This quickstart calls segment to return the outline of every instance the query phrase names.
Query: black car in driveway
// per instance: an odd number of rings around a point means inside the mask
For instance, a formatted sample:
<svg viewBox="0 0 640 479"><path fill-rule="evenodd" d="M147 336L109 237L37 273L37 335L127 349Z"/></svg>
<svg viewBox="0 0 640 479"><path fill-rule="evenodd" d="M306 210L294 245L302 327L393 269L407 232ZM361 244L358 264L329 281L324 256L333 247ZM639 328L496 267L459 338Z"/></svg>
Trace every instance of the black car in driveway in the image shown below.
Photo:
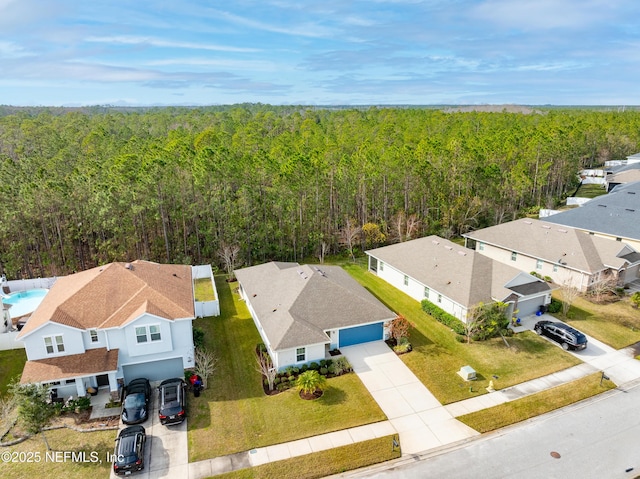
<svg viewBox="0 0 640 479"><path fill-rule="evenodd" d="M577 350L584 350L587 346L587 337L579 331L563 323L544 320L536 323L534 330L537 334L546 336L560 344L566 350L570 349Z"/></svg>
<svg viewBox="0 0 640 479"><path fill-rule="evenodd" d="M162 381L158 388L159 394L159 402L158 409L160 422L164 425L181 423L185 419L186 413L186 398L185 394L186 390L186 385L185 381L179 378L173 378Z"/></svg>
<svg viewBox="0 0 640 479"><path fill-rule="evenodd" d="M148 418L149 404L151 396L151 390L149 381L145 378L139 378L131 381L125 389L125 397L123 403L121 418L124 424L134 424L143 422Z"/></svg>
<svg viewBox="0 0 640 479"><path fill-rule="evenodd" d="M113 459L113 470L115 474L122 475L128 475L133 472L143 470L145 465L144 460L146 437L146 432L143 426L137 425L127 427L121 430L116 440Z"/></svg>

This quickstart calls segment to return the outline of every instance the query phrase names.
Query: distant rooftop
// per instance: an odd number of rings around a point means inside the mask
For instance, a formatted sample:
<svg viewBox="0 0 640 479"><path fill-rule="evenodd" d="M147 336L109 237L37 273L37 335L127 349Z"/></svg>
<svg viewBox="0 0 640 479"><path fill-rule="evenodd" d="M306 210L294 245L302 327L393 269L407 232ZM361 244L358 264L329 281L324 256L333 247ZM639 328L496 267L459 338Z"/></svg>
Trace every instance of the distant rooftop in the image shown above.
<svg viewBox="0 0 640 479"><path fill-rule="evenodd" d="M608 194L596 197L579 208L569 210L544 218L547 222L564 225L592 232L640 241L640 181L622 184L617 186Z"/></svg>

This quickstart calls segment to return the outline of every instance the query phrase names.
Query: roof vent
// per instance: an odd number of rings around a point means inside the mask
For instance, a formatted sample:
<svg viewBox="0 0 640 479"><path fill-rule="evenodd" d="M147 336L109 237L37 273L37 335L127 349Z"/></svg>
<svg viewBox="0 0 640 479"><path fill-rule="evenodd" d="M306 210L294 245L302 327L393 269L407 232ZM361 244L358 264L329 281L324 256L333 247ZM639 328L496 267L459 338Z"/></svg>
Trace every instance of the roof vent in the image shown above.
<svg viewBox="0 0 640 479"><path fill-rule="evenodd" d="M298 270L298 274L299 274L301 278L306 280L307 279L307 275L302 270Z"/></svg>
<svg viewBox="0 0 640 479"><path fill-rule="evenodd" d="M629 191L626 193L631 194L635 194L637 193L633 191Z"/></svg>
<svg viewBox="0 0 640 479"><path fill-rule="evenodd" d="M173 273L172 276L177 278L179 276L175 273Z"/></svg>
<svg viewBox="0 0 640 479"><path fill-rule="evenodd" d="M317 266L313 268L322 276L324 277L327 275L323 272L325 271L320 270Z"/></svg>
<svg viewBox="0 0 640 479"><path fill-rule="evenodd" d="M433 241L432 239L432 243L436 245L440 244L439 243L439 241L438 241L434 239Z"/></svg>
<svg viewBox="0 0 640 479"><path fill-rule="evenodd" d="M596 205L600 207L605 207L606 209L606 205L600 204Z"/></svg>
<svg viewBox="0 0 640 479"><path fill-rule="evenodd" d="M548 225L541 225L542 228L548 229L552 228Z"/></svg>
<svg viewBox="0 0 640 479"><path fill-rule="evenodd" d="M526 224L531 225L532 223L532 221L526 220L522 221Z"/></svg>
<svg viewBox="0 0 640 479"><path fill-rule="evenodd" d="M634 209L626 208L625 209L625 210L631 212L635 212L635 211Z"/></svg>
<svg viewBox="0 0 640 479"><path fill-rule="evenodd" d="M443 246L448 250L452 250L453 248L451 246L447 245Z"/></svg>
<svg viewBox="0 0 640 479"><path fill-rule="evenodd" d="M462 256L466 256L467 253L464 251L460 251L462 250L458 251L458 254Z"/></svg>
<svg viewBox="0 0 640 479"><path fill-rule="evenodd" d="M569 232L565 229L558 229L558 232L564 233L568 233Z"/></svg>
<svg viewBox="0 0 640 479"><path fill-rule="evenodd" d="M125 268L129 270L133 270L133 265L130 263L126 263L124 266Z"/></svg>

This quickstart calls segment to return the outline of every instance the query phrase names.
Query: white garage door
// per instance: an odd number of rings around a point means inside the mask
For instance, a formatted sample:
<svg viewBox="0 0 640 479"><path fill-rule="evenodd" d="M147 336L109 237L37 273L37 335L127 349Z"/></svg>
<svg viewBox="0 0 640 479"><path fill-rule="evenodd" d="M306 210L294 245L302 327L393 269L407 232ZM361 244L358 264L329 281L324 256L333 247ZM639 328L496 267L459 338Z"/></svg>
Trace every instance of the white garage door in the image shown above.
<svg viewBox="0 0 640 479"><path fill-rule="evenodd" d="M183 358L175 358L166 360L128 365L123 365L123 372L126 385L133 379L142 377L154 381L159 381L170 378L177 377L181 378L184 377Z"/></svg>

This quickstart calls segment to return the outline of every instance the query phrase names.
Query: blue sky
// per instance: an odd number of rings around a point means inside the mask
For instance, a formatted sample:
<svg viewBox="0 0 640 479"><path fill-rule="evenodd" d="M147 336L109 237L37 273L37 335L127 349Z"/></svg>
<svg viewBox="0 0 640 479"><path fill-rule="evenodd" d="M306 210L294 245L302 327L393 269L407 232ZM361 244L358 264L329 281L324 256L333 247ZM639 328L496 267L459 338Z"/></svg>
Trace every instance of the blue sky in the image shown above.
<svg viewBox="0 0 640 479"><path fill-rule="evenodd" d="M636 0L337 0L312 1L296 0L227 1L171 0L0 0L0 104L69 106L86 105L203 105L257 102L274 104L343 105L374 104L477 104L640 105L640 3Z"/></svg>

